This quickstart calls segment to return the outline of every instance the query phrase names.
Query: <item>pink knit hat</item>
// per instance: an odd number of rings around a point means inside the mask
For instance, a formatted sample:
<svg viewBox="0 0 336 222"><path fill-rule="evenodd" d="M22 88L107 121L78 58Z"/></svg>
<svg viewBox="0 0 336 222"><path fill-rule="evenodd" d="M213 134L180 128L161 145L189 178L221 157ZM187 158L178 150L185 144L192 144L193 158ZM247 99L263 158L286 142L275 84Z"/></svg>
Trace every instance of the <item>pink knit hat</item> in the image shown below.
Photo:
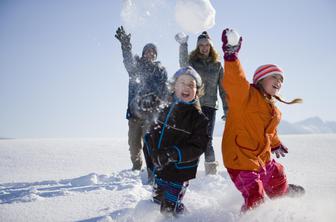
<svg viewBox="0 0 336 222"><path fill-rule="evenodd" d="M261 80L271 75L277 74L282 76L283 79L283 71L281 68L274 64L265 64L267 65L263 65L259 67L258 67L254 74L253 79L253 84L256 84Z"/></svg>

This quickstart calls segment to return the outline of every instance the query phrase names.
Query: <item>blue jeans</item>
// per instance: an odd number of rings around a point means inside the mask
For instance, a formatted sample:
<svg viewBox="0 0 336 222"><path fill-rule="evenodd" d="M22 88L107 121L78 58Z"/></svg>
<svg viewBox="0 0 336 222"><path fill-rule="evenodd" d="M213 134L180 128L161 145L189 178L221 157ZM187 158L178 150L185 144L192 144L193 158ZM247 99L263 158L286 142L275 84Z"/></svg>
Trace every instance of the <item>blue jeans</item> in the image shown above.
<svg viewBox="0 0 336 222"><path fill-rule="evenodd" d="M201 107L202 111L209 120L208 132L210 137L210 140L205 152L205 161L207 162L211 162L215 161L215 155L213 145L213 135L216 118L216 109L207 106L203 106Z"/></svg>

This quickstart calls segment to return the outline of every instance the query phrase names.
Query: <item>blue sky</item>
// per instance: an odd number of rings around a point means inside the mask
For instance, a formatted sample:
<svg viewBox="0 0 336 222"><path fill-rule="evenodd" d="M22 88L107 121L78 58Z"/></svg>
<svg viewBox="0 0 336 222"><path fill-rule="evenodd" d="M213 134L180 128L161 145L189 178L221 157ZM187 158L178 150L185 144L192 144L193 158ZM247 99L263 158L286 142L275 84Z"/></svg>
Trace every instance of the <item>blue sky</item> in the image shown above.
<svg viewBox="0 0 336 222"><path fill-rule="evenodd" d="M113 35L118 26L123 24L120 14L124 2L108 0L38 1L0 0L0 137L31 138L56 137L110 137L127 136L127 122L125 118L127 99L128 76L123 66L120 45ZM319 115L322 119L336 121L335 87L336 77L333 65L336 61L336 13L336 3L331 0L295 0L273 1L265 0L247 1L239 0L233 1L213 0L212 4L216 10L216 25L208 31L218 51L222 54L220 38L222 30L227 27L235 28L244 38L240 58L249 80L259 65L269 63L276 63L285 70L285 81L281 94L285 98L301 97L305 100L303 105L279 105L284 119L292 122ZM178 45L174 39L174 34L183 30L175 23L173 13L175 1L162 0L163 4L155 7L145 22L134 21L134 27L124 27L132 33L133 52L140 54L145 43L154 42L159 48L158 59L166 66L170 76L178 69ZM194 50L196 35L190 33L189 49Z"/></svg>

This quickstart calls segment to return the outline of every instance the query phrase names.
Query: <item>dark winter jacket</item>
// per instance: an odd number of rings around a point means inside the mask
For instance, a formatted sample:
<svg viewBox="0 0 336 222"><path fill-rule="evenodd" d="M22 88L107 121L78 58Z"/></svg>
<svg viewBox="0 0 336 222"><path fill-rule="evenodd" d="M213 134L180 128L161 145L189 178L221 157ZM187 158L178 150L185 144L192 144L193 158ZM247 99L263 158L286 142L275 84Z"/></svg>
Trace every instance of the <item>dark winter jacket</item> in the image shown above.
<svg viewBox="0 0 336 222"><path fill-rule="evenodd" d="M218 109L218 104L217 95L218 89L223 105L223 109L225 115L227 111L227 107L225 97L225 92L222 87L221 82L222 77L223 79L223 67L219 61L215 62L211 61L211 58L199 58L192 60L188 60L188 47L187 43L185 43L180 45L179 55L180 67L184 67L188 65L192 66L200 75L204 84L204 96L200 97L200 102L201 106L207 106L213 108Z"/></svg>
<svg viewBox="0 0 336 222"><path fill-rule="evenodd" d="M163 101L167 95L167 74L166 69L162 66L160 62L149 62L144 59L137 56L133 56L130 47L122 48L123 57L123 61L126 69L129 75L129 80L128 105L126 117L127 119L132 118L138 118L142 119L146 118L137 112L137 107L135 104L137 99L146 94L153 93L157 96Z"/></svg>
<svg viewBox="0 0 336 222"><path fill-rule="evenodd" d="M208 120L202 112L195 107L195 101L188 103L175 99L172 103L160 113L159 117L156 123L152 125L149 132L145 135L144 144L144 151L147 165L152 171L156 171L157 176L167 181L180 182L186 181L195 178L197 170L200 155L204 152L210 140L208 133ZM153 163L151 158L157 158L156 153L161 149L165 149L168 148L176 149L178 152L178 162L169 164L162 169L157 171Z"/></svg>

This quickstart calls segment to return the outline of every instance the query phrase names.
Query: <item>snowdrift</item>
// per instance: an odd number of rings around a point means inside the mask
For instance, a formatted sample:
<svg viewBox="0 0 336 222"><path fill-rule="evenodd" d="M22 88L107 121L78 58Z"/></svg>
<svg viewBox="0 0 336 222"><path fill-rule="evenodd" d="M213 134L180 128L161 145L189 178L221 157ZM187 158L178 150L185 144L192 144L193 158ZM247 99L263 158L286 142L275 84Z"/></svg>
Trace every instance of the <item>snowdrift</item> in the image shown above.
<svg viewBox="0 0 336 222"><path fill-rule="evenodd" d="M159 206L151 202L151 187L146 184L146 171L131 171L126 137L116 139L62 139L24 140L0 140L0 221L134 221L171 221L159 214ZM273 200L267 199L265 204L247 214L241 215L239 210L243 200L234 187L222 165L219 170L219 174L214 176L205 176L202 161L196 179L190 181L190 185L185 197L184 202L190 212L175 221L333 221L335 216L336 196L334 189L336 183L335 164L336 152L332 145L336 143L336 135L293 135L282 137L284 143L290 148L290 153L286 158L279 160L285 165L289 182L303 185L307 191L306 195L300 198L293 198L287 197ZM216 138L214 142L217 156L221 163L220 138Z"/></svg>

